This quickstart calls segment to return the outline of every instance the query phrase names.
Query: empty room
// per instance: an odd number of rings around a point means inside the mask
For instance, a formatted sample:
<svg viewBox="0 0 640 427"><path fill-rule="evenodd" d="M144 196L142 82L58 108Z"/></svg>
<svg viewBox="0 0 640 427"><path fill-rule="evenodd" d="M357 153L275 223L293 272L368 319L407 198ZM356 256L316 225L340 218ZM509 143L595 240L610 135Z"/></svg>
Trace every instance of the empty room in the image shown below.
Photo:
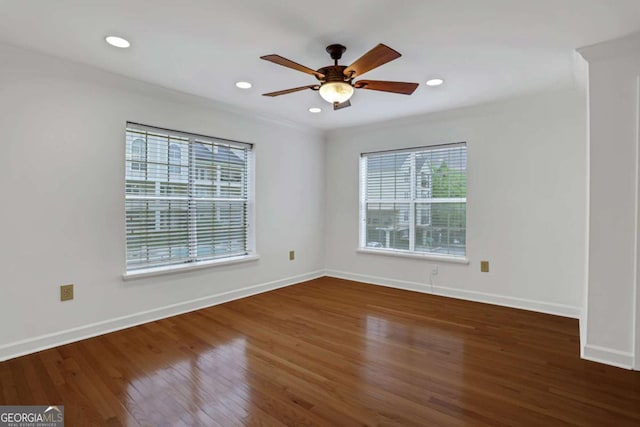
<svg viewBox="0 0 640 427"><path fill-rule="evenodd" d="M232 1L210 0L0 0L0 182L4 190L0 221L0 426L640 426L640 2L636 0L474 0Z"/></svg>

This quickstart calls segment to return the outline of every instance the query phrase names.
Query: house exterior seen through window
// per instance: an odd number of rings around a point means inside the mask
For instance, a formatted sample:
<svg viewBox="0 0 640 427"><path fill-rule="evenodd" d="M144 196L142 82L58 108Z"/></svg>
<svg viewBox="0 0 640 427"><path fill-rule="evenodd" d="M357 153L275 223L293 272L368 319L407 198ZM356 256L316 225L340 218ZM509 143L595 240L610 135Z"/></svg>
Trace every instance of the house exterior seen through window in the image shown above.
<svg viewBox="0 0 640 427"><path fill-rule="evenodd" d="M465 143L459 143L404 150L367 153L361 155L360 166L360 248L399 253L412 253L459 258L466 257L466 238L467 152Z"/></svg>
<svg viewBox="0 0 640 427"><path fill-rule="evenodd" d="M176 265L247 255L252 251L249 236L251 193L251 164L252 146L248 144L171 131L129 123L126 132L125 204L126 208L126 258L127 272L157 267Z"/></svg>
<svg viewBox="0 0 640 427"><path fill-rule="evenodd" d="M131 160L130 167L131 171L142 171L146 170L146 141L140 138L135 138L131 144Z"/></svg>

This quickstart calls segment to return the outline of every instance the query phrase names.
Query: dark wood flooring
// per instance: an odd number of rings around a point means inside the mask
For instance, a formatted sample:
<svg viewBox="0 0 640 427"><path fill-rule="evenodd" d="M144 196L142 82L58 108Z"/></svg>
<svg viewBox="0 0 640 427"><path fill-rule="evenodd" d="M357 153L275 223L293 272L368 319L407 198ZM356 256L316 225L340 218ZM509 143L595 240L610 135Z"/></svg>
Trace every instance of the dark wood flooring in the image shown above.
<svg viewBox="0 0 640 427"><path fill-rule="evenodd" d="M90 339L0 363L0 404L64 404L67 427L97 425L120 426L234 426L238 425L291 426L544 426L567 425L594 426L640 426L640 373L580 360L577 320L328 278L324 278Z"/></svg>

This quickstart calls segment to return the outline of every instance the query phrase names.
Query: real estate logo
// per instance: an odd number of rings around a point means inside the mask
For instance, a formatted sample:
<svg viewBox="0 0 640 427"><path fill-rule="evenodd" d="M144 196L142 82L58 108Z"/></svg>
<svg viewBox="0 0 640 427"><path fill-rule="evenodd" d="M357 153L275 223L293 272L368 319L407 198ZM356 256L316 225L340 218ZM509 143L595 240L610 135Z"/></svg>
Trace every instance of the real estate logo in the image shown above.
<svg viewBox="0 0 640 427"><path fill-rule="evenodd" d="M0 406L0 427L64 427L64 406Z"/></svg>

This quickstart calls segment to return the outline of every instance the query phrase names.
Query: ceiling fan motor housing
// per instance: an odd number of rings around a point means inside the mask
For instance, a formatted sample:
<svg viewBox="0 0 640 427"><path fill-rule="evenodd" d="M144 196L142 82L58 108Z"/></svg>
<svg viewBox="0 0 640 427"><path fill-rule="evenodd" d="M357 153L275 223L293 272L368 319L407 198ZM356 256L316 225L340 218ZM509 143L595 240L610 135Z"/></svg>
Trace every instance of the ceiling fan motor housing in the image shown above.
<svg viewBox="0 0 640 427"><path fill-rule="evenodd" d="M327 45L326 50L334 61L334 66L329 66L323 67L317 70L320 73L325 75L325 79L318 79L324 82L348 82L351 80L345 77L344 71L347 67L338 65L338 60L341 59L342 55L346 50L346 47L340 44L332 44L328 46Z"/></svg>
<svg viewBox="0 0 640 427"><path fill-rule="evenodd" d="M345 76L344 71L348 66L333 65L335 66L329 66L323 67L317 70L317 71L325 76L324 79L321 79L316 76L320 81L325 82L338 82L336 81L344 82L348 82L351 80Z"/></svg>

